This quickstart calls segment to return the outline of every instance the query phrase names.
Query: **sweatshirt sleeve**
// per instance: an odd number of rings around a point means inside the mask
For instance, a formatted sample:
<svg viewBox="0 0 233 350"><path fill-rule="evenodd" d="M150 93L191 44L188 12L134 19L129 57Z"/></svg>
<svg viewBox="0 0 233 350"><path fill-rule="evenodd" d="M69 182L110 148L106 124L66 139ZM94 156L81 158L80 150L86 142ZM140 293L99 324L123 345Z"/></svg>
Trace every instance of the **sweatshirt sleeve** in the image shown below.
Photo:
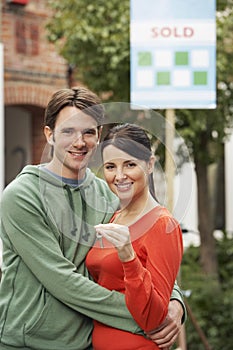
<svg viewBox="0 0 233 350"><path fill-rule="evenodd" d="M55 298L74 310L100 322L104 323L112 327L120 328L133 333L141 333L141 331L129 312L125 304L124 296L120 293L114 291L110 291L100 286L77 272L76 266L64 256L57 238L46 221L46 216L35 195L23 192L13 187L4 193L1 205L2 226L2 234L10 240L11 249L21 258L23 262L37 278L47 291Z"/></svg>
<svg viewBox="0 0 233 350"><path fill-rule="evenodd" d="M183 294L177 282L176 280L174 286L170 300L175 300L179 301L183 309L183 316L181 321L182 323L186 322L187 318L187 311L183 298Z"/></svg>
<svg viewBox="0 0 233 350"><path fill-rule="evenodd" d="M162 323L166 316L171 294L178 272L182 257L182 252L183 248L181 231L177 222L170 217L164 217L158 220L156 224L147 232L142 240L142 244L139 251L140 257L136 256L134 260L124 263L123 266L125 276L126 298L126 304L132 315L140 327L145 331L149 331L156 328ZM169 232L167 232L167 226L169 226Z"/></svg>

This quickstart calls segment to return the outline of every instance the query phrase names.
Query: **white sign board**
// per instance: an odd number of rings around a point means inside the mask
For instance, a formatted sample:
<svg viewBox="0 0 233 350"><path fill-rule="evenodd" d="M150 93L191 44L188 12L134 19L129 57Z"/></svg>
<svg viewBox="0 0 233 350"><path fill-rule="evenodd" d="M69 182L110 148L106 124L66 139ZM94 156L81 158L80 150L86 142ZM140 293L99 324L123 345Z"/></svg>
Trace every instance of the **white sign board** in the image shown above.
<svg viewBox="0 0 233 350"><path fill-rule="evenodd" d="M130 52L131 58L131 103L137 105L158 109L179 108L216 108L216 70L215 65L216 51L215 0L188 0L184 1L178 0L131 0Z"/></svg>

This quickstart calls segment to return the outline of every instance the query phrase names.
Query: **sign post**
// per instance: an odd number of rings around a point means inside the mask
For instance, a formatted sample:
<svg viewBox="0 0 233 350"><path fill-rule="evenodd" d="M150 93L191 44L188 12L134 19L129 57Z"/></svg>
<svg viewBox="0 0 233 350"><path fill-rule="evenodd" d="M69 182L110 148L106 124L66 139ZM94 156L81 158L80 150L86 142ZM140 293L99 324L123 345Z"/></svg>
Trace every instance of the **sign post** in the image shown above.
<svg viewBox="0 0 233 350"><path fill-rule="evenodd" d="M165 168L167 187L167 207L170 212L174 211L173 210L173 204L174 190L173 185L175 174L174 154L173 149L175 129L175 113L174 109L167 109L166 112L166 119L165 140L166 144L165 155Z"/></svg>

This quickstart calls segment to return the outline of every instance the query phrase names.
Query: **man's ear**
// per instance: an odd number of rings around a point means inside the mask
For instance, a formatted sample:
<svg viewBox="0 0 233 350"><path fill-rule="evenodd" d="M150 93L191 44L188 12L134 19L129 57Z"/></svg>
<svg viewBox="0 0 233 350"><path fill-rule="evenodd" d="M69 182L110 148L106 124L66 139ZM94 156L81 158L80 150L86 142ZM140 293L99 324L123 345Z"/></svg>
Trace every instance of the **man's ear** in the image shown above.
<svg viewBox="0 0 233 350"><path fill-rule="evenodd" d="M44 134L48 143L52 146L54 145L54 139L53 132L49 126L45 126L44 129Z"/></svg>
<svg viewBox="0 0 233 350"><path fill-rule="evenodd" d="M155 160L155 156L151 156L148 163L148 169L150 175L153 171L154 169Z"/></svg>
<svg viewBox="0 0 233 350"><path fill-rule="evenodd" d="M103 128L103 126L100 126L98 129L98 139L97 144L101 143L100 142L101 137Z"/></svg>

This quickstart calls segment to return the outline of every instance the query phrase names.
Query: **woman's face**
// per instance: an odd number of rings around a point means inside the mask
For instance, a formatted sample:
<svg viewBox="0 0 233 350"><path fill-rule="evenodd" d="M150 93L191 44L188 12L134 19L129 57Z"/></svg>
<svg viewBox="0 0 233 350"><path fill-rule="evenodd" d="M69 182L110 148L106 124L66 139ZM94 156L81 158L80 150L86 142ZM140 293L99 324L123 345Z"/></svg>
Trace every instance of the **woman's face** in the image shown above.
<svg viewBox="0 0 233 350"><path fill-rule="evenodd" d="M112 145L109 145L104 148L103 152L104 174L106 181L111 189L119 198L121 202L125 201L129 204L133 200L135 200L144 194L149 192L148 181L148 175L152 172L153 168L153 163L152 159L148 162L136 158Z"/></svg>

